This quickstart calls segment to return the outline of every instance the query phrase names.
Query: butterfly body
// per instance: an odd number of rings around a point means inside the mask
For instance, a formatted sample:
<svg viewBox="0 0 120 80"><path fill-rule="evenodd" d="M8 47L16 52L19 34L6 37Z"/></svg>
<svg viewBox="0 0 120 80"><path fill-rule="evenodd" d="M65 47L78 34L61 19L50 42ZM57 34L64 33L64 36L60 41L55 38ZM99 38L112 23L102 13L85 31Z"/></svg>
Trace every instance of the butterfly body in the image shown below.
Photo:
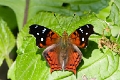
<svg viewBox="0 0 120 80"><path fill-rule="evenodd" d="M80 50L78 49L81 48L85 48L87 46L88 42L88 37L92 34L94 33L93 28L94 27L90 24L85 25L77 29L69 36L68 35L66 31L64 31L62 36L60 36L55 32L54 32L50 29L46 28L46 27L34 24L30 26L30 30L29 33L33 35L36 39L36 45L40 48L47 48L43 51L43 55L46 60L48 63L51 69L50 73L51 72L52 72L56 70L65 70L72 71L75 75L76 73L76 69L81 61L82 57L82 54Z"/></svg>

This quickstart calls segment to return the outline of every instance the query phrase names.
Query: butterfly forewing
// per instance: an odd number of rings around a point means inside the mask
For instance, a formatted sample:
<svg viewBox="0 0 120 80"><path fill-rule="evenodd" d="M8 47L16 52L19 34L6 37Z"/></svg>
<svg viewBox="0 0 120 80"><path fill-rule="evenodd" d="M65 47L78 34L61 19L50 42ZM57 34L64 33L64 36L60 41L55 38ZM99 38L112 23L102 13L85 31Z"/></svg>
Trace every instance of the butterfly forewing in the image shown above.
<svg viewBox="0 0 120 80"><path fill-rule="evenodd" d="M41 48L43 48L47 46L50 46L52 44L56 43L56 42L59 37L59 35L52 31L52 30L40 25L34 24L29 27L30 28L29 33L33 35L34 35L34 36L36 39L36 45Z"/></svg>
<svg viewBox="0 0 120 80"><path fill-rule="evenodd" d="M74 31L69 37L71 38L71 42L80 48L85 48L88 44L88 39L90 35L94 33L93 28L94 27L90 24L85 24L87 25L82 26Z"/></svg>

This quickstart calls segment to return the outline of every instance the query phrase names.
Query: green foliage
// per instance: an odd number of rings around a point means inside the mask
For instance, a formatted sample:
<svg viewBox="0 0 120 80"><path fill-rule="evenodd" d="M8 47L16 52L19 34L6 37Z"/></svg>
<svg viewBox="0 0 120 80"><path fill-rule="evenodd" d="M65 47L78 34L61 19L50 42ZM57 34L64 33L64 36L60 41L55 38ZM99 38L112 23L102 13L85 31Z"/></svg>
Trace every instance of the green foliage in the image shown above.
<svg viewBox="0 0 120 80"><path fill-rule="evenodd" d="M31 38L27 38L23 41L23 45L19 48L17 52L18 52L18 55L16 61L16 68L15 75L16 73L15 77L16 79L23 80L23 79L25 80L29 79L36 80L41 79L45 79L45 75L47 76L48 73L45 72L48 72L49 68L47 67L43 67L47 65L46 64L45 61L41 60L41 56L38 54L37 54L37 48L35 44L35 39ZM38 52L38 53L42 53L40 52Z"/></svg>
<svg viewBox="0 0 120 80"><path fill-rule="evenodd" d="M13 13L12 9L9 8L4 6L0 6L0 16L6 23L7 21L8 28L9 26L12 31L16 28L17 24L16 18L14 12ZM9 14L9 15L8 16L8 14ZM12 19L12 20L11 21L11 19Z"/></svg>
<svg viewBox="0 0 120 80"><path fill-rule="evenodd" d="M2 5L10 7L15 13L17 20L17 24L18 22L19 29L21 29L23 25L24 13L25 4L25 0L0 0L0 5Z"/></svg>
<svg viewBox="0 0 120 80"><path fill-rule="evenodd" d="M15 45L15 39L13 35L7 26L7 25L0 17L0 28L1 26L0 31L0 66L5 58L8 63L9 68L10 67L12 63L12 62L9 58L9 54Z"/></svg>
<svg viewBox="0 0 120 80"><path fill-rule="evenodd" d="M112 21L113 23L114 24L120 26L120 22L119 24L120 18L120 13L119 12L120 8L119 3L120 1L119 0L115 0L115 3L112 3L111 8L110 17L109 15L108 20Z"/></svg>
<svg viewBox="0 0 120 80"><path fill-rule="evenodd" d="M25 21L23 21L25 17L27 18L27 21L31 19L37 12L42 11L50 11L63 14L66 15L73 15L75 13L80 16L87 14L85 13L89 13L93 12L98 13L99 11L107 6L108 6L108 2L111 0L93 0L95 1L91 0L79 0L81 1L75 0L56 0L58 1L54 0L0 0L0 5L4 5L9 7L15 12L18 24L19 31L20 30L21 30L23 26L23 22ZM24 12L24 11L26 7L27 5L29 12L28 10L28 16L24 16L27 12ZM27 4L24 3L27 2Z"/></svg>
<svg viewBox="0 0 120 80"><path fill-rule="evenodd" d="M14 61L14 62L8 71L7 78L14 80L16 80L15 75L16 65L16 61Z"/></svg>
<svg viewBox="0 0 120 80"><path fill-rule="evenodd" d="M76 29L80 26L87 24L91 24L94 25L94 31L102 35L104 30L104 36L118 44L117 47L119 46L120 40L119 34L120 32L120 25L119 21L120 17L120 1L118 0L113 0L109 3L110 0L79 0L81 1L75 0L51 0L53 1L47 0L26 0L27 4L25 4L25 0L0 0L0 4L6 6L10 7L14 12L16 16L18 25L19 31L16 42L17 48L17 57L13 64L9 57L9 54L15 45L15 39L11 32L9 29L10 28L11 30L11 26L7 27L7 25L1 18L0 21L0 66L5 58L9 67L8 76L9 79L16 80L30 80L28 79L35 80L55 80L53 79L60 80L81 80L84 75L89 79L94 78L98 80L119 80L120 78L119 76L120 72L120 57L116 54L120 54L113 51L107 46L103 45L103 48L100 50L98 46L99 42L99 41L102 37L103 36L94 35L96 34L90 36L89 40L89 44L87 48L85 49L81 49L83 56L82 60L77 69L77 75L75 75L71 72L67 71L54 71L51 75L50 70L50 69L47 63L43 57L42 54L43 49L39 49L36 45L35 38L29 34L29 26L32 24L39 24L49 28L56 32L61 36L63 32L63 31L67 31L69 35L70 34ZM27 18L27 22L25 26L23 27L25 20L25 18ZM28 13L24 11L26 7L27 6ZM56 17L53 15L55 14L50 12L55 12ZM105 29L109 28L110 30L108 31ZM75 16L72 14L76 14ZM27 16L23 15L27 14ZM8 20L8 24L9 26L9 22ZM116 49L120 49L120 48L116 48ZM3 11L5 10L0 10Z"/></svg>

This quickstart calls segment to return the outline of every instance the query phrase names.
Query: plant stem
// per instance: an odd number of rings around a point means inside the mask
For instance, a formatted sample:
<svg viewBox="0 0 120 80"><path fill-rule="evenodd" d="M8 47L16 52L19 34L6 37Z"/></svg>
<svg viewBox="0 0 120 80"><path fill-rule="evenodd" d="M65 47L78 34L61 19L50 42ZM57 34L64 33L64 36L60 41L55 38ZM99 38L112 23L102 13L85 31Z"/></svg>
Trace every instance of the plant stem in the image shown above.
<svg viewBox="0 0 120 80"><path fill-rule="evenodd" d="M10 68L13 62L12 58L11 60L8 54L7 56L6 54L5 59L7 64L9 68Z"/></svg>
<svg viewBox="0 0 120 80"><path fill-rule="evenodd" d="M26 0L26 4L24 12L24 17L23 22L23 26L26 24L28 15L29 4L30 0Z"/></svg>

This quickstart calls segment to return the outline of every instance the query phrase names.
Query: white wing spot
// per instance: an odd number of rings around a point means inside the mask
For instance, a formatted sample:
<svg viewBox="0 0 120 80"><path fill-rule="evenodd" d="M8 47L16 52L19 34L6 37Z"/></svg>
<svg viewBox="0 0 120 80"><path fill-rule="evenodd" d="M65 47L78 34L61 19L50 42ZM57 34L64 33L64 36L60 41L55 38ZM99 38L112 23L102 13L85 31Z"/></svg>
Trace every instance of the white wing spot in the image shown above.
<svg viewBox="0 0 120 80"><path fill-rule="evenodd" d="M39 35L39 33L36 34Z"/></svg>
<svg viewBox="0 0 120 80"><path fill-rule="evenodd" d="M42 41L45 39L41 38L41 42Z"/></svg>
<svg viewBox="0 0 120 80"><path fill-rule="evenodd" d="M36 25L35 28L38 28L38 25Z"/></svg>
<svg viewBox="0 0 120 80"><path fill-rule="evenodd" d="M86 24L87 28L89 28L88 24L87 26Z"/></svg>
<svg viewBox="0 0 120 80"><path fill-rule="evenodd" d="M46 29L45 27L43 31L42 29L42 33L43 33L47 30Z"/></svg>
<svg viewBox="0 0 120 80"><path fill-rule="evenodd" d="M87 46L84 47L87 48Z"/></svg>
<svg viewBox="0 0 120 80"><path fill-rule="evenodd" d="M88 33L85 34L88 35Z"/></svg>
<svg viewBox="0 0 120 80"><path fill-rule="evenodd" d="M84 38L82 38L82 41L84 41Z"/></svg>
<svg viewBox="0 0 120 80"><path fill-rule="evenodd" d="M81 31L81 27L79 30Z"/></svg>
<svg viewBox="0 0 120 80"><path fill-rule="evenodd" d="M80 28L79 30L83 33L83 30Z"/></svg>

